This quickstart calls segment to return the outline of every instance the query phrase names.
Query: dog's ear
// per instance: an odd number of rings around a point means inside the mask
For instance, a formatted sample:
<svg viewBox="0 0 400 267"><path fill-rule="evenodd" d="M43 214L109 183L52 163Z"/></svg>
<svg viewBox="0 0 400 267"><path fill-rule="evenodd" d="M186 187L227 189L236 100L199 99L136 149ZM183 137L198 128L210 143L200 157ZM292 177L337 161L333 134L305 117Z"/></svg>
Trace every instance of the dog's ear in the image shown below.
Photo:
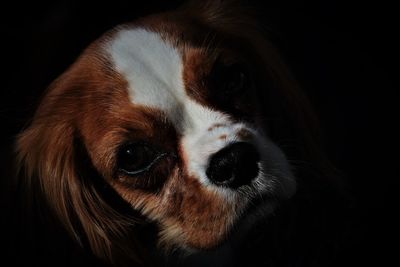
<svg viewBox="0 0 400 267"><path fill-rule="evenodd" d="M55 214L57 219L61 222L72 236L83 245L89 245L96 256L112 261L115 255L124 250L124 254L129 255L135 262L139 261L136 245L126 243L128 229L136 221L123 215L109 204L109 200L102 191L110 190L93 167L80 136L77 124L83 117L81 113L82 93L85 89L83 79L79 67L74 66L54 82L43 99L36 113L30 126L18 136L16 144L17 162L20 173L21 185L26 193L32 197L39 192L47 204Z"/></svg>

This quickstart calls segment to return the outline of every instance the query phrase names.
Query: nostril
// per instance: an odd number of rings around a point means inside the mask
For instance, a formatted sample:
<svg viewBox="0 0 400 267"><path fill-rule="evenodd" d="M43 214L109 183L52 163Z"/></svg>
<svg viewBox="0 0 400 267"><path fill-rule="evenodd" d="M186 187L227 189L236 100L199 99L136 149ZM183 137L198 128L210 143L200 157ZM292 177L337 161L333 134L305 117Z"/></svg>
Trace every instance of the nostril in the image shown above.
<svg viewBox="0 0 400 267"><path fill-rule="evenodd" d="M224 148L212 155L206 172L207 177L214 183L218 185L228 186L234 188L250 183L258 174L259 170L258 164L260 160L260 156L256 148L252 144L245 142L236 142Z"/></svg>

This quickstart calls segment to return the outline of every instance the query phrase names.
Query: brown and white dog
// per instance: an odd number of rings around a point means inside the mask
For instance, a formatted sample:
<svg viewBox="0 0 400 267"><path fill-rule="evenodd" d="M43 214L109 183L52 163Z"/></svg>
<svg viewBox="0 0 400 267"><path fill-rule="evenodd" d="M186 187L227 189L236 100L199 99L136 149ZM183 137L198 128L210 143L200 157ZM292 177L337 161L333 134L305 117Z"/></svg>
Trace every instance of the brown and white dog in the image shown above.
<svg viewBox="0 0 400 267"><path fill-rule="evenodd" d="M18 161L26 176L26 185L33 190L40 190L59 220L78 242L87 243L96 256L117 263L117 256L140 262L139 241L135 240L135 227L145 221L157 225L159 246L164 249L179 248L188 251L208 250L217 246L229 237L234 228L255 203L259 203L264 214L270 214L280 200L290 198L296 190L295 176L287 158L296 155L296 160L308 160L307 155L319 156L312 152L315 146L312 134L313 117L307 106L307 102L272 46L260 32L254 21L241 8L223 1L207 1L201 4L189 4L175 11L149 16L113 29L91 44L71 67L54 82L43 99L30 126L20 134L17 141ZM284 152L277 144L283 140L297 140L294 151ZM116 207L115 201L109 199L107 189L128 205L132 212Z"/></svg>

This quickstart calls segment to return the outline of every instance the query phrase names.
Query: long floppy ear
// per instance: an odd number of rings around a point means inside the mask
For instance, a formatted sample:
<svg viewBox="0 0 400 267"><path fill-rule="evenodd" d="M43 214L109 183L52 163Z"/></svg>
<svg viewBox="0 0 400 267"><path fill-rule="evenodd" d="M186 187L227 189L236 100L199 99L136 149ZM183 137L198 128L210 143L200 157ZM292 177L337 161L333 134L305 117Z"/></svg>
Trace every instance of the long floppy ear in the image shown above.
<svg viewBox="0 0 400 267"><path fill-rule="evenodd" d="M88 79L77 63L59 79L55 81L43 99L30 126L18 136L16 145L17 159L22 185L28 193L28 197L38 193L43 195L45 200L55 214L57 219L61 222L72 236L82 245L88 244L95 255L108 261L118 261L116 255L127 255L135 262L139 262L139 249L132 238L131 244L127 243L129 229L135 221L122 215L109 204L109 200L102 191L110 190L93 167L80 136L77 123L82 117L80 106L82 102L82 91L86 90L84 81Z"/></svg>

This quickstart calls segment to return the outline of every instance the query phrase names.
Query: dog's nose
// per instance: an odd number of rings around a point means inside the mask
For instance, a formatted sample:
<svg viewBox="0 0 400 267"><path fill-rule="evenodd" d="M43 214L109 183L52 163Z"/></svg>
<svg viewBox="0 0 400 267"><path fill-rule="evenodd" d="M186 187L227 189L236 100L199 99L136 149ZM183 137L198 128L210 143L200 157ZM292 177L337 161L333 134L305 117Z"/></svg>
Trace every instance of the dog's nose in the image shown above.
<svg viewBox="0 0 400 267"><path fill-rule="evenodd" d="M245 142L239 142L228 145L211 156L206 172L207 177L214 183L218 185L231 187L232 188L237 188L243 185L248 184L258 175L259 169L258 164L260 160L260 156L256 148L252 144Z"/></svg>

